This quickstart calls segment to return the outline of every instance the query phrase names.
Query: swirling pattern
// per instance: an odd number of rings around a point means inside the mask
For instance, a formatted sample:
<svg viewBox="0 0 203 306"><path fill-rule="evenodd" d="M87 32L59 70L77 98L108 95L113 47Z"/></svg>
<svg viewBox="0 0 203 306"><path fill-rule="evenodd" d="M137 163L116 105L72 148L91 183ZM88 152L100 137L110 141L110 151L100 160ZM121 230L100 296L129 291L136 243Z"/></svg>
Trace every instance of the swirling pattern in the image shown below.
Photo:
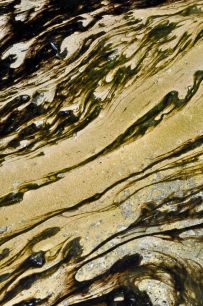
<svg viewBox="0 0 203 306"><path fill-rule="evenodd" d="M203 306L202 204L203 200L203 123L202 119L203 79L203 63L201 57L203 50L203 0L160 1L156 0L106 0L102 1L64 0L2 0L0 4L0 153L0 306L66 305L119 306Z"/></svg>

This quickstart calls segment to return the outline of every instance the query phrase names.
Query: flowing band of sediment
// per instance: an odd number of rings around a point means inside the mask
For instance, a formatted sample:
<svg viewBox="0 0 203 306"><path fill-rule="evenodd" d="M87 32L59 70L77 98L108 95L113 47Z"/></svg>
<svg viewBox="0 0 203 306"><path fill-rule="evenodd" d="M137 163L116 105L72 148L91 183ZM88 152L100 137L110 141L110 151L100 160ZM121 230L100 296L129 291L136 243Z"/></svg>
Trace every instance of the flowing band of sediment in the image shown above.
<svg viewBox="0 0 203 306"><path fill-rule="evenodd" d="M3 0L0 4L0 213L0 306L67 305L88 306L202 306L203 296L203 211L203 102L203 0L160 1L156 0L106 0L102 1L64 0Z"/></svg>

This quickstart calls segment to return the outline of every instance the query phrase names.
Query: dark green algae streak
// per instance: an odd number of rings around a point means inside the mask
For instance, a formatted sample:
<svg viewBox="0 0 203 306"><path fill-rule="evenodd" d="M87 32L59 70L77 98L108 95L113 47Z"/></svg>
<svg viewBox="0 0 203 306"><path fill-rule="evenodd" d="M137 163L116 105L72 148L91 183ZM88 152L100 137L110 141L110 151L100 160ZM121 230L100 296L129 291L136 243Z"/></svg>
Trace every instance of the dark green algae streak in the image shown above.
<svg viewBox="0 0 203 306"><path fill-rule="evenodd" d="M83 60L57 87L54 101L51 105L35 103L41 93L37 92L34 96L21 95L13 99L0 109L0 137L5 140L0 153L1 164L7 157L28 155L41 148L43 155L43 146L54 144L72 136L83 129L99 116L100 112L111 103L113 97L121 92L130 79L136 82L139 77L144 83L146 78L155 74L170 64L180 59L183 54L195 46L203 38L203 28L199 29L194 37L187 30L179 38L175 47L161 51L161 46L178 38L173 33L177 28L182 27L181 18L187 16L203 16L200 6L192 5L171 15L149 17L144 25L141 20L134 20L130 11L136 7L145 8L161 5L167 1L126 1L126 5L120 1L109 1L117 6L111 6L111 14L117 16L124 14L125 25L114 27L112 33L107 33L101 23L101 31L95 36L89 36L78 51L69 60L68 64L77 60L88 50L94 40L99 38L100 42L90 53L88 58ZM0 283L4 283L0 291L5 293L0 305L3 305L18 295L21 291L30 289L34 283L55 273L60 266L72 264L71 278L69 291L50 305L57 305L68 297L88 292L93 284L102 288L105 283L114 280L115 288L100 296L76 303L73 305L98 305L102 304L110 306L152 306L149 295L134 285L133 279L150 277L164 282L164 273L170 274L171 282L177 293L175 305L203 305L202 268L195 263L179 261L171 256L170 261L165 253L163 263L142 264L142 255L136 253L122 258L116 262L105 272L87 281L79 282L74 279L78 269L89 261L88 257L119 235L124 238L122 242L107 250L106 255L119 246L137 238L135 234L137 230L185 219L197 219L202 217L202 211L197 209L202 203L202 197L198 195L202 190L202 185L189 188L182 196L174 195L166 198L159 204L159 208L169 202L175 203L176 210L163 212L157 208L157 204L152 201L147 209L143 209L140 216L125 229L107 238L88 254L84 256L79 237L64 242L58 252L62 252L62 259L50 268L47 268L41 272L34 270L46 266L47 252L32 253L33 246L40 241L52 237L60 231L60 227L48 228L33 238L15 257L7 260L7 265L22 257L26 259L12 272L0 275ZM0 89L2 90L24 79L51 61L56 61L60 72L63 65L63 58L57 58L57 49L64 37L78 31L87 31L107 13L99 13L85 30L78 16L83 12L91 12L102 6L98 1L89 1L88 5L82 1L68 2L49 0L50 7L33 21L15 22L14 7L18 1L8 1L8 4L0 4L0 14L11 12L11 30L6 41L0 43L0 52L4 51L10 46L18 41L39 35L48 19L52 18L52 25L74 16L73 21L57 30L47 29L48 33L40 38L37 52L27 58L21 67L13 70L9 65L15 60L12 56L0 61L1 76ZM34 182L21 185L17 191L6 194L0 198L0 207L20 204L26 192L38 189L61 179L61 175L90 162L117 149L123 145L137 140L147 134L170 116L183 109L199 91L203 78L203 71L198 70L193 77L193 84L188 84L188 91L184 98L179 98L179 91L170 91L147 112L104 148L87 158L70 167L47 175L42 182ZM139 172L134 172L98 193L68 208L51 212L19 232L0 238L1 245L20 235L27 232L53 217L68 211L74 211L103 197L107 192L131 179L131 185L158 172L152 168L164 161L169 161L190 152L192 157L168 166L174 169L187 165L173 176L167 176L159 182L174 181L178 178L198 176L202 172L197 160L202 153L194 153L196 149L202 148L203 136L194 139L190 140L182 146L158 159ZM125 65L129 60L122 53L114 56L113 45L107 41L117 33L125 34L133 31L130 43L135 41L140 32L144 31L145 35L130 59L140 52L142 56L134 69ZM202 229L202 224L196 224L180 229L172 229L153 233L153 235L162 235L165 239L181 241L180 234L191 229ZM74 98L78 95L84 96L83 103L76 115L72 110L61 110L64 100L68 101L69 105L74 104ZM100 81L109 87L109 95L103 100L95 97L94 92ZM49 301L49 296L43 299L35 297L29 300L20 302L12 305L25 306L43 305ZM32 121L42 115L46 118L53 117L52 123L37 127ZM105 84L105 78L108 73L119 66L112 82ZM0 254L0 262L9 256L10 250L5 247ZM21 148L19 143L23 140L28 140L29 144L25 147ZM20 275L27 270L32 272L18 281ZM170 16L177 15L177 22L170 22ZM194 300L187 294L191 289L194 293ZM104 256L104 251L89 260ZM144 64L150 54L151 60L148 65ZM85 70L79 74L79 68L86 66ZM192 170L188 169L190 164L196 165ZM128 274L132 275L128 282L122 281L128 278ZM28 103L21 111L17 108ZM9 140L9 135L14 135L13 140ZM142 233L139 238L150 234ZM135 190L128 198L139 191ZM121 201L113 205L122 205ZM53 41L57 48L53 49ZM170 106L170 111L164 112ZM6 289L13 284L12 289ZM154 21L159 24L154 26ZM119 302L117 297L122 297ZM165 171L161 168L160 173ZM8 148L10 153L6 153Z"/></svg>

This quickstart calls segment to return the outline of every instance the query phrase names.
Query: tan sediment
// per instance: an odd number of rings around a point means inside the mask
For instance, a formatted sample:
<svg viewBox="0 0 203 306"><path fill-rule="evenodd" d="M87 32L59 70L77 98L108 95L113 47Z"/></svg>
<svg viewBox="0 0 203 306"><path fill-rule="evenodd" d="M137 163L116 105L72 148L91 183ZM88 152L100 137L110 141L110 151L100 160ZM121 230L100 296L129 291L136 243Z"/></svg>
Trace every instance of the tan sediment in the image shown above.
<svg viewBox="0 0 203 306"><path fill-rule="evenodd" d="M24 300L49 297L43 305L66 305L60 298L72 292L72 288L76 288L75 279L80 283L105 273L118 260L135 253L142 255L140 267L134 270L106 276L94 282L83 292L79 290L65 299L68 305L107 293L120 285L127 286L134 284L141 291L145 290L154 304L162 305L165 298L167 306L176 306L180 294L173 283L173 277L168 271L185 269L198 289L194 293L189 281L185 283L183 296L189 305L199 305L203 259L201 238L202 206L203 163L201 138L203 129L202 113L203 86L201 81L196 92L183 106L175 108L173 103L147 121L154 123L145 130L136 134L136 130L118 144L108 147L134 123L138 122L137 130L146 128L140 120L162 101L167 94L176 90L183 101L187 96L188 88L194 86L196 71L203 71L201 56L203 52L203 43L201 39L176 55L171 53L163 66L161 61L157 71L148 69L156 53L148 53L141 69L124 84L120 84L108 102L107 95L111 90L111 83L119 66L135 67L140 58L139 52L124 64L120 63L106 75L107 84L101 79L95 90L95 97L105 100L99 115L83 128L53 143L46 141L38 148L10 154L8 147L0 168L0 199L9 193L22 192L23 196L21 200L11 205L2 205L0 215L2 250L6 248L10 250L10 255L0 261L1 274L14 272L11 284L7 279L1 283L1 300L17 285L18 281L36 272L43 273L41 277L28 288L23 290L1 305L9 306ZM3 107L12 97L12 90L17 89L13 97L20 94L39 92L47 87L51 102L57 100L54 93L61 80L69 81L69 74L90 54L90 50L72 63L65 58L59 62L55 59L21 82L5 89L3 93L7 98L1 101ZM201 19L202 12L181 17L177 13L191 5L194 1L181 1L167 6L145 9L132 8L133 21L140 17L144 25L150 16L160 15L157 22L152 23L152 29L166 19L172 22L183 19L185 24L171 31L179 40L183 33L192 32L194 41L202 27ZM111 42L117 54L131 56L147 33L143 31L128 48L127 30L109 38L108 28L113 33L116 21L120 25L125 24L123 17L110 15L102 20L106 34L106 43ZM80 237L81 253L76 254L67 262L63 262L51 275L46 275L46 270L63 260L63 251L64 245ZM72 42L70 52L72 56L88 36L100 32L99 20L92 29L63 40L64 44ZM17 269L31 254L40 251L45 252L46 262L43 267L25 269L18 275ZM82 110L88 88L84 87L71 103L71 93L64 98L63 109L77 109L77 104ZM50 237L30 245L34 237L51 227L59 227L58 232ZM32 118L29 123L23 123L10 137L17 137L20 130L36 119ZM172 49L177 42L169 41L162 45L163 49ZM44 113L38 119L53 122L51 115ZM76 71L74 77L83 76L86 72L82 69ZM91 50L95 49L100 40L91 43ZM198 7L202 8L202 1L195 1ZM34 188L26 188L30 184L39 184ZM81 111L80 122L86 115ZM159 42L155 42L152 49L153 52ZM54 69L59 72L53 80L52 76L56 73ZM150 24L145 26L150 32ZM8 143L6 136L2 141ZM105 6L100 9L105 12ZM167 267L162 270L164 263ZM78 47L74 44L78 40Z"/></svg>

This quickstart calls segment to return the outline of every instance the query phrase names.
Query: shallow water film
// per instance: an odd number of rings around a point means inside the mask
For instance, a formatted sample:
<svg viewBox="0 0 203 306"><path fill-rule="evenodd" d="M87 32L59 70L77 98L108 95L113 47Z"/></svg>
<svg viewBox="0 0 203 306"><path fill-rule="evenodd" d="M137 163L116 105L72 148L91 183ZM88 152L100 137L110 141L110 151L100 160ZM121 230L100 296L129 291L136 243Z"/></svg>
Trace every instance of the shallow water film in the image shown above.
<svg viewBox="0 0 203 306"><path fill-rule="evenodd" d="M203 306L203 99L203 0L124 0L0 0L0 306L69 306Z"/></svg>

